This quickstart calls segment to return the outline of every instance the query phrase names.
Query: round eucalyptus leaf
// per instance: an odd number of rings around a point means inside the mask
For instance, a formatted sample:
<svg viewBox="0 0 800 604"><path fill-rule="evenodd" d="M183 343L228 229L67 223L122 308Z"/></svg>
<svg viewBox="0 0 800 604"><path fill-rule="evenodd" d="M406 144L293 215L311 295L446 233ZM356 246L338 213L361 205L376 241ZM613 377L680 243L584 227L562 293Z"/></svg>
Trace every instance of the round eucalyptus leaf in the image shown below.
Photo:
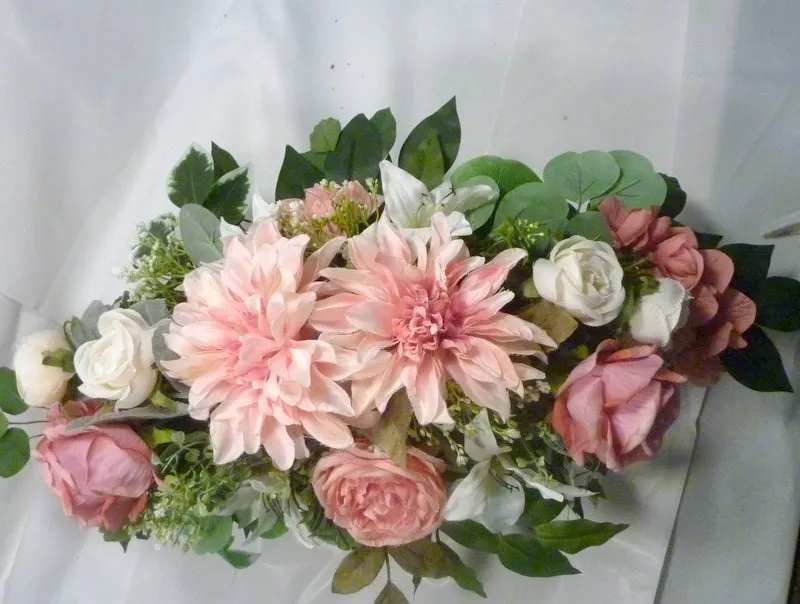
<svg viewBox="0 0 800 604"><path fill-rule="evenodd" d="M623 150L616 150L609 153L616 160L621 172L621 177L608 194L616 197L628 208L649 208L653 205L659 206L663 203L667 193L667 185L663 177L656 172L651 162L645 157L631 151Z"/></svg>
<svg viewBox="0 0 800 604"><path fill-rule="evenodd" d="M581 153L571 152L564 153L552 159L546 166L543 173L544 181L563 197L570 201L579 202L585 201L599 197L607 193L616 183L620 175L620 168L613 156L607 152L594 150Z"/></svg>
<svg viewBox="0 0 800 604"><path fill-rule="evenodd" d="M589 239L607 242L611 242L612 238L609 230L604 220L599 212L592 211L588 211L576 215L570 220L567 226L567 231L572 235L579 235Z"/></svg>
<svg viewBox="0 0 800 604"><path fill-rule="evenodd" d="M0 438L0 477L7 478L16 474L26 465L30 458L30 442L27 433L19 428L11 428L4 432Z"/></svg>
<svg viewBox="0 0 800 604"><path fill-rule="evenodd" d="M498 186L501 198L514 189L523 184L531 182L540 182L539 178L530 168L518 161L491 155L485 155L471 159L460 166L451 174L451 181L455 187L464 186L465 182L477 176L487 176L494 180Z"/></svg>
<svg viewBox="0 0 800 604"><path fill-rule="evenodd" d="M569 206L566 200L545 183L537 183L531 182L519 186L505 196L501 201L495 216L494 227L496 228L508 220L525 220L549 226L564 220L569 212Z"/></svg>

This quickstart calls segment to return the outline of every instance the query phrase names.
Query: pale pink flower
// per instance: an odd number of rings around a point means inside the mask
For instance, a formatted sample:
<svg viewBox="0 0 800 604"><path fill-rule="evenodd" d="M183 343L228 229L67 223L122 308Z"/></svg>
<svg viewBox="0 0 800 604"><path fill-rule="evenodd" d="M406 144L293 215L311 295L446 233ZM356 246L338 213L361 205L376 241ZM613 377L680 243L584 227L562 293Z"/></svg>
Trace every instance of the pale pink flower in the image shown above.
<svg viewBox="0 0 800 604"><path fill-rule="evenodd" d="M319 184L317 184L312 187L305 189L305 198L303 206L303 216L306 218L313 218L330 216L334 211L334 198L332 193L327 189Z"/></svg>
<svg viewBox="0 0 800 604"><path fill-rule="evenodd" d="M308 236L282 237L272 221L256 223L247 234L227 239L224 260L200 267L185 277L184 285L187 302L177 305L166 343L181 358L163 363L169 375L190 384L189 403L191 417L210 420L210 430L216 463L227 463L246 453L255 454L262 445L280 470L289 468L296 457L305 453L304 432L331 448L346 448L354 442L343 417L354 415L348 394L336 381L344 377L336 350L330 343L318 340L306 324L317 302L317 292L324 282L316 281L321 269L327 267L344 242L341 237L327 243L303 262Z"/></svg>
<svg viewBox="0 0 800 604"><path fill-rule="evenodd" d="M318 303L311 317L311 324L322 333L322 338L351 352L352 403L358 415L374 406L382 412L392 394L404 386L420 423L451 421L445 405L444 386L447 379L453 379L476 404L493 409L506 419L510 413L509 390L522 393L522 380L543 377L541 372L529 366L513 363L508 355L543 355L538 345L555 346L553 341L540 327L500 311L515 295L501 288L511 268L527 255L522 249L506 249L485 265L482 257L471 257L464 241L452 238L444 215L437 212L432 219L430 244L400 230L384 215L377 224L375 240L361 236L350 239L347 253L355 269L329 268L320 273L342 291Z"/></svg>

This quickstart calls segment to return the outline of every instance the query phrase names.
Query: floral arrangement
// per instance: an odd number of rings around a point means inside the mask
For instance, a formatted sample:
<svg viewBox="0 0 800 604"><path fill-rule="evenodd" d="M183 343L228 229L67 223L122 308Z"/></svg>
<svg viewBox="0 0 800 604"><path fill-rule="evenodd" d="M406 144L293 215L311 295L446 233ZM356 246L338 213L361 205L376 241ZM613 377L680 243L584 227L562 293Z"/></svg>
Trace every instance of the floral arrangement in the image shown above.
<svg viewBox="0 0 800 604"><path fill-rule="evenodd" d="M307 153L287 146L274 197L269 203L254 191L247 168L213 142L210 154L193 145L170 174L167 197L180 209L140 226L125 278L130 287L110 306L96 301L60 329L34 333L19 342L11 369L0 369L0 476L14 476L33 456L67 515L126 547L130 539L147 539L201 554L217 554L239 569L256 561L251 542L293 534L308 546L327 545L345 552L331 585L335 593L350 594L372 583L385 566L388 577L376 603L407 602L390 578L393 565L412 574L415 588L423 578L451 577L460 587L485 597L483 584L458 553L466 547L496 556L506 569L532 578L577 573L567 555L604 543L626 527L584 518L593 500L603 497L602 475L654 456L679 411L680 383L711 385L724 371L749 388L766 392L792 389L766 329L789 331L800 329L800 282L768 274L771 246L720 244L721 236L697 232L676 220L687 200L676 179L656 172L648 159L629 151L563 153L545 165L541 177L519 161L481 155L454 168L461 132L454 98L414 128L393 158L397 124L388 108L342 125L330 117L313 128ZM43 420L9 421L30 406L47 409ZM31 437L19 424L43 424L42 432Z"/></svg>

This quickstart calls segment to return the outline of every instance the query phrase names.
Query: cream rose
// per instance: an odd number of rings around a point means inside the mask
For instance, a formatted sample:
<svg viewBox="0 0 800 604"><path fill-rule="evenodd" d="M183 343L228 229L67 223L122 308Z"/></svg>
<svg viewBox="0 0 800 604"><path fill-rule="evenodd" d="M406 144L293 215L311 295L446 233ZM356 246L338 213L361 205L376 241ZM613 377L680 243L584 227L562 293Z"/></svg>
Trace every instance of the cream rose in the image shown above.
<svg viewBox="0 0 800 604"><path fill-rule="evenodd" d="M622 284L623 271L611 246L603 242L589 240L579 236L573 236L556 244L550 254L549 259L538 259L533 266L533 280L538 293L545 299L563 308L580 321L590 326L600 326L609 323L619 315L625 298L625 291Z"/></svg>
<svg viewBox="0 0 800 604"><path fill-rule="evenodd" d="M29 406L50 407L56 404L63 398L69 379L75 374L66 372L57 367L42 364L44 353L69 348L66 338L61 331L53 330L44 330L33 333L19 341L14 355L13 362L18 392Z"/></svg>
<svg viewBox="0 0 800 604"><path fill-rule="evenodd" d="M85 395L92 398L115 400L117 409L128 409L139 405L148 397L156 382L157 373L153 367L152 330L139 313L129 309L113 309L101 314L98 323L99 339L87 342L79 347L75 355L75 369L82 383L79 389Z"/></svg>
<svg viewBox="0 0 800 604"><path fill-rule="evenodd" d="M643 296L639 301L629 323L630 332L633 338L642 343L655 345L663 348L669 343L672 332L684 325L688 317L688 303L690 299L687 291L678 281L668 278L659 278L659 291Z"/></svg>

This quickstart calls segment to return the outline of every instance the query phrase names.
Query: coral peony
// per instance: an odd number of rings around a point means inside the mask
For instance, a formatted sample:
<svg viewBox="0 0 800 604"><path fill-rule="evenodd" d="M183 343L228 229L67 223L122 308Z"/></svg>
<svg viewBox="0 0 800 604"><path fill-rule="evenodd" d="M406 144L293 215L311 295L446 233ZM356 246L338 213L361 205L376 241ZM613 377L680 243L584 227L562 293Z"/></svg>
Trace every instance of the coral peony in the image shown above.
<svg viewBox="0 0 800 604"><path fill-rule="evenodd" d="M187 301L176 306L166 344L181 358L163 363L169 374L191 385L189 396L190 414L197 419L211 418L210 430L216 463L228 463L244 453L255 453L262 445L279 468L288 470L297 455L305 453L303 430L328 447L345 448L353 444L351 433L342 416L354 415L348 394L334 381L345 377L337 351L330 343L317 340L305 325L316 304L316 293L323 283L315 280L340 249L344 239L333 239L303 262L308 236L300 235L289 239L281 236L273 222L265 220L254 225L247 234L228 239L223 261L200 267L185 277L184 285Z"/></svg>
<svg viewBox="0 0 800 604"><path fill-rule="evenodd" d="M679 398L675 383L686 381L683 376L663 369L663 359L654 353L655 346L643 346L619 350L619 343L614 340L604 340L595 352L576 367L558 391L553 413L553 425L562 438L571 457L579 464L584 464L586 453L595 454L607 467L615 471L634 461L650 457L658 451L664 433L678 416Z"/></svg>
<svg viewBox="0 0 800 604"><path fill-rule="evenodd" d="M152 451L129 425L110 423L89 427L73 432L66 432L66 425L72 418L95 414L102 404L92 400L71 401L64 405L64 412L57 406L50 409L47 416L49 423L34 452L34 458L41 462L46 481L59 498L65 514L78 519L85 526L94 526L117 532L127 521L136 519L146 506L149 488L153 485L155 476L151 460Z"/></svg>
<svg viewBox="0 0 800 604"><path fill-rule="evenodd" d="M364 236L349 240L349 258L355 269L331 268L321 272L340 292L318 303L310 321L324 339L347 349L362 367L352 375L352 402L358 415L375 405L382 412L392 394L404 386L420 423L450 422L443 394L445 381L453 378L476 404L496 410L504 419L510 412L508 389L522 393L522 380L544 375L529 366L512 363L509 355L542 355L539 345L556 346L550 337L537 326L500 311L513 297L513 292L500 290L511 268L526 255L523 249L506 249L485 265L482 257L470 257L464 241L452 238L444 214L434 214L429 246L413 235L404 233L384 215L377 225L375 242Z"/></svg>
<svg viewBox="0 0 800 604"><path fill-rule="evenodd" d="M659 217L659 207L654 205L649 209L640 208L628 209L615 197L607 197L601 203L598 209L605 220L613 237L613 243L616 248L630 248L637 253L645 253L650 252L667 237L672 223L671 218L664 216Z"/></svg>
<svg viewBox="0 0 800 604"><path fill-rule="evenodd" d="M694 232L687 227L672 227L668 238L658 244L650 256L656 267L655 276L670 278L679 282L688 290L692 290L699 282L704 270L704 258L698 250L698 243Z"/></svg>
<svg viewBox="0 0 800 604"><path fill-rule="evenodd" d="M444 463L415 448L408 449L405 468L399 466L386 456L361 446L326 454L316 465L312 479L314 491L326 514L335 524L347 530L356 541L371 547L394 546L416 541L427 536L441 524L447 496L440 473Z"/></svg>

